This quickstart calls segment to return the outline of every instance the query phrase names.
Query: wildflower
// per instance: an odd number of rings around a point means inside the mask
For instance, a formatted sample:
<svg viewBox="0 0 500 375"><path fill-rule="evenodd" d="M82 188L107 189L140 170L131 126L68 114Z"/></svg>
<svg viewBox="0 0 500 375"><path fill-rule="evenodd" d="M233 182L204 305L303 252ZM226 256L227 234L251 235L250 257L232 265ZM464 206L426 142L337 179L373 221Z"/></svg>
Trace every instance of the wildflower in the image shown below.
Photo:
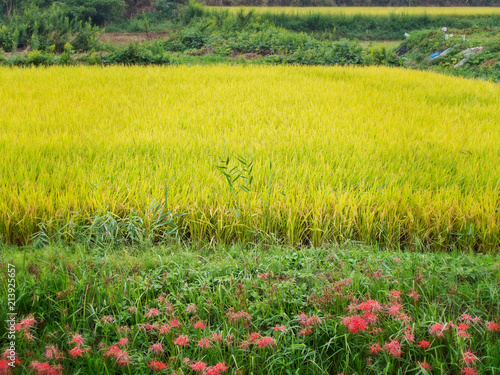
<svg viewBox="0 0 500 375"><path fill-rule="evenodd" d="M402 293L396 290L391 290L390 293L390 295L388 296L393 297L400 297L401 294Z"/></svg>
<svg viewBox="0 0 500 375"><path fill-rule="evenodd" d="M69 351L69 355L73 358L82 357L84 352L80 347L75 347Z"/></svg>
<svg viewBox="0 0 500 375"><path fill-rule="evenodd" d="M169 366L164 363L159 361L152 361L147 365L153 370L157 370L159 371L167 369L168 367Z"/></svg>
<svg viewBox="0 0 500 375"><path fill-rule="evenodd" d="M188 336L184 335L180 335L174 342L174 344L181 346L185 346L188 345L189 341L189 340Z"/></svg>
<svg viewBox="0 0 500 375"><path fill-rule="evenodd" d="M222 342L223 340L223 338L221 334L219 333L213 333L211 337L210 336L210 340L217 342Z"/></svg>
<svg viewBox="0 0 500 375"><path fill-rule="evenodd" d="M36 322L36 319L31 314L26 317L27 318L22 319L20 323L19 323L22 328L29 328L33 326Z"/></svg>
<svg viewBox="0 0 500 375"><path fill-rule="evenodd" d="M257 341L257 345L261 348L269 347L272 346L276 346L277 343L275 339L271 337L265 336L267 337L263 337Z"/></svg>
<svg viewBox="0 0 500 375"><path fill-rule="evenodd" d="M465 367L461 372L462 375L479 375L477 371L474 368L470 367Z"/></svg>
<svg viewBox="0 0 500 375"><path fill-rule="evenodd" d="M120 350L115 356L116 361L119 366L126 366L130 364L131 364L131 362L128 353L124 350Z"/></svg>
<svg viewBox="0 0 500 375"><path fill-rule="evenodd" d="M160 315L160 311L158 309L154 308L150 308L145 314L146 317L149 318L153 317L158 316Z"/></svg>
<svg viewBox="0 0 500 375"><path fill-rule="evenodd" d="M366 330L367 326L367 322L364 319L357 315L354 316L346 317L342 320L342 324L347 327L348 331L355 334Z"/></svg>
<svg viewBox="0 0 500 375"><path fill-rule="evenodd" d="M380 346L379 344L375 343L370 345L370 354L374 354L376 355L383 350Z"/></svg>
<svg viewBox="0 0 500 375"><path fill-rule="evenodd" d="M81 347L84 345L85 339L79 334L74 334L72 340L68 342L71 344L75 344L77 347Z"/></svg>
<svg viewBox="0 0 500 375"><path fill-rule="evenodd" d="M321 321L319 317L315 316L309 316L304 313L301 313L299 316L299 321L303 326L308 327L312 327L321 324Z"/></svg>
<svg viewBox="0 0 500 375"><path fill-rule="evenodd" d="M485 324L487 330L492 331L499 331L500 329L500 327L498 323L486 321Z"/></svg>
<svg viewBox="0 0 500 375"><path fill-rule="evenodd" d="M182 364L186 366L186 365L190 365L188 364L192 361L187 357L184 357L182 361Z"/></svg>
<svg viewBox="0 0 500 375"><path fill-rule="evenodd" d="M366 321L364 322L371 323L375 323L378 319L377 315L371 312L367 311L363 314L362 319Z"/></svg>
<svg viewBox="0 0 500 375"><path fill-rule="evenodd" d="M432 325L429 330L429 333L435 336L436 337L443 337L445 328L442 324L438 323L436 323Z"/></svg>
<svg viewBox="0 0 500 375"><path fill-rule="evenodd" d="M181 323L176 319L172 319L169 323L169 325L173 328L175 328L181 326Z"/></svg>
<svg viewBox="0 0 500 375"><path fill-rule="evenodd" d="M103 355L104 357L109 358L116 358L116 357L121 350L117 345L111 345L110 347L106 349L106 351Z"/></svg>
<svg viewBox="0 0 500 375"><path fill-rule="evenodd" d="M113 323L114 319L114 317L110 315L109 316L105 316L100 319L101 322L105 324L109 324Z"/></svg>
<svg viewBox="0 0 500 375"><path fill-rule="evenodd" d="M52 359L56 361L62 360L63 356L63 353L57 349L57 347L53 345L49 346L46 346L45 357L47 360L51 360Z"/></svg>
<svg viewBox="0 0 500 375"><path fill-rule="evenodd" d="M205 329L206 327L205 328L205 323L203 321L200 321L196 322L193 326L195 327L193 328L201 329Z"/></svg>
<svg viewBox="0 0 500 375"><path fill-rule="evenodd" d="M401 263L401 258L397 257L395 257L394 256L393 261L397 263Z"/></svg>
<svg viewBox="0 0 500 375"><path fill-rule="evenodd" d="M206 338L202 338L202 339L198 341L197 346L204 348L209 348L211 347L210 344L209 340Z"/></svg>
<svg viewBox="0 0 500 375"><path fill-rule="evenodd" d="M219 375L228 370L229 368L229 366L227 366L223 363L217 363L217 365L213 366L207 368L204 374L207 375Z"/></svg>
<svg viewBox="0 0 500 375"><path fill-rule="evenodd" d="M393 304L388 307L388 314L395 317L401 313L400 310L402 307L402 305L400 304Z"/></svg>
<svg viewBox="0 0 500 375"><path fill-rule="evenodd" d="M254 341L258 339L259 339L260 335L260 333L258 332L252 332L251 334L250 332L249 339L250 341Z"/></svg>
<svg viewBox="0 0 500 375"><path fill-rule="evenodd" d="M358 309L362 311L374 313L378 312L381 310L381 306L380 305L377 301L373 300L369 300L365 302L363 302L357 306L357 310Z"/></svg>
<svg viewBox="0 0 500 375"><path fill-rule="evenodd" d="M417 302L420 297L420 296L413 288L412 291L408 294L406 295L411 298L412 298L414 302Z"/></svg>
<svg viewBox="0 0 500 375"><path fill-rule="evenodd" d="M465 338L470 338L470 336L467 331L463 330L458 330L457 335L462 337Z"/></svg>
<svg viewBox="0 0 500 375"><path fill-rule="evenodd" d="M167 324L162 324L159 328L158 330L160 334L166 334L170 333L171 329L171 327Z"/></svg>
<svg viewBox="0 0 500 375"><path fill-rule="evenodd" d="M257 276L259 278L265 279L269 278L270 274L268 273L263 273Z"/></svg>
<svg viewBox="0 0 500 375"><path fill-rule="evenodd" d="M29 368L34 371L37 375L62 375L62 367L61 365L53 366L47 363L43 363L36 361L32 361L29 367Z"/></svg>
<svg viewBox="0 0 500 375"><path fill-rule="evenodd" d="M128 338L121 338L117 344L115 344L121 347L123 347L127 345L129 340Z"/></svg>
<svg viewBox="0 0 500 375"><path fill-rule="evenodd" d="M117 332L122 334L126 334L132 330L127 326L120 326L117 330Z"/></svg>
<svg viewBox="0 0 500 375"><path fill-rule="evenodd" d="M207 365L206 364L206 363L199 361L194 364L189 366L193 371L197 371L201 372L205 370Z"/></svg>
<svg viewBox="0 0 500 375"><path fill-rule="evenodd" d="M461 315L460 320L469 321L469 322L474 320L473 319L471 315L465 313Z"/></svg>
<svg viewBox="0 0 500 375"><path fill-rule="evenodd" d="M192 304L188 306L185 311L188 313L192 313L195 314L198 310L196 305Z"/></svg>
<svg viewBox="0 0 500 375"><path fill-rule="evenodd" d="M418 366L427 371L431 371L432 369L431 365L430 365L426 362L420 362L419 361Z"/></svg>
<svg viewBox="0 0 500 375"><path fill-rule="evenodd" d="M462 361L466 362L469 365L473 363L477 358L472 352L464 352L463 355Z"/></svg>
<svg viewBox="0 0 500 375"><path fill-rule="evenodd" d="M164 350L162 346L162 343L155 343L150 346L149 350L154 352L154 353L158 355L164 352Z"/></svg>
<svg viewBox="0 0 500 375"><path fill-rule="evenodd" d="M405 339L409 342L413 342L415 339L415 337L413 333L410 329L406 329L408 330L405 330L405 334L404 335Z"/></svg>
<svg viewBox="0 0 500 375"><path fill-rule="evenodd" d="M418 343L418 346L424 349L426 349L430 346L430 342L423 340Z"/></svg>
<svg viewBox="0 0 500 375"><path fill-rule="evenodd" d="M12 373L9 360L5 359L1 359L3 360L0 360L0 374L5 375L11 375Z"/></svg>
<svg viewBox="0 0 500 375"><path fill-rule="evenodd" d="M229 321L233 323L241 321L245 326L249 326L250 322L251 322L252 318L248 313L242 310L242 311L235 313L234 308L230 308L227 313L227 317L229 318Z"/></svg>
<svg viewBox="0 0 500 375"><path fill-rule="evenodd" d="M298 332L298 336L307 336L312 334L313 332L311 328L306 328L302 329L302 330Z"/></svg>
<svg viewBox="0 0 500 375"><path fill-rule="evenodd" d="M271 327L270 329L275 331L276 332L285 332L286 330L286 329L285 325L276 325L275 327Z"/></svg>
<svg viewBox="0 0 500 375"><path fill-rule="evenodd" d="M402 353L401 348L401 344L396 340L392 340L388 343L385 343L384 347L389 353L391 355L395 357L400 357Z"/></svg>

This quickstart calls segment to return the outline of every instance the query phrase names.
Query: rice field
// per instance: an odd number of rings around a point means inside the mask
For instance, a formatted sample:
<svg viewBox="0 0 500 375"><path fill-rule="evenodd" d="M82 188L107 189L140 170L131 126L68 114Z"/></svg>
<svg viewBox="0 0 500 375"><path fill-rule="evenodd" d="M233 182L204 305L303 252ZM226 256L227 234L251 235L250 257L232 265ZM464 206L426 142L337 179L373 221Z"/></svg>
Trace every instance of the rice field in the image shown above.
<svg viewBox="0 0 500 375"><path fill-rule="evenodd" d="M249 66L114 67L61 67L16 69L0 68L0 148L3 152L0 167L0 232L5 243L28 244L42 222L49 232L58 230L69 222L78 223L104 210L125 218L133 212L143 216L154 198L161 199L167 186L168 190L167 206L174 212L188 214L178 219L180 232L187 239L222 243L275 239L291 244L355 241L425 249L456 247L481 251L498 250L500 234L500 149L500 86L490 83L415 71L388 68Z"/></svg>
<svg viewBox="0 0 500 375"><path fill-rule="evenodd" d="M397 14L420 15L424 14L431 15L456 15L463 16L500 14L500 7L220 7L212 6L206 8L215 10L226 9L235 13L242 9L247 10L253 9L257 14L262 13L282 13L296 15L303 15L319 13L337 15L337 14L354 15L360 14L365 15L384 15Z"/></svg>

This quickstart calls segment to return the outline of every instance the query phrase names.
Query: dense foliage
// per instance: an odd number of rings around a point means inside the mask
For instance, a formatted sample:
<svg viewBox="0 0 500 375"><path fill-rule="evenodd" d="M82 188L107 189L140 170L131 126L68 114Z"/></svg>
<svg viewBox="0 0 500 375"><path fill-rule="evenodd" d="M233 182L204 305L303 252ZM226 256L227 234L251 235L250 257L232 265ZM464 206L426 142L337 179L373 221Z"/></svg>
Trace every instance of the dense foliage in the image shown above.
<svg viewBox="0 0 500 375"><path fill-rule="evenodd" d="M190 375L283 374L387 374L432 374L495 375L500 367L500 317L499 256L483 256L385 252L377 248L356 247L304 249L246 247L218 248L204 246L200 249L176 246L161 248L124 248L120 250L48 247L40 251L5 249L0 253L0 266L6 271L8 262L15 267L17 369L6 374L59 374L183 374ZM9 351L1 331L0 371L7 369ZM0 272L0 288L7 289L7 273ZM6 309L1 309L0 318L6 325ZM0 303L7 305L6 294L0 294Z"/></svg>

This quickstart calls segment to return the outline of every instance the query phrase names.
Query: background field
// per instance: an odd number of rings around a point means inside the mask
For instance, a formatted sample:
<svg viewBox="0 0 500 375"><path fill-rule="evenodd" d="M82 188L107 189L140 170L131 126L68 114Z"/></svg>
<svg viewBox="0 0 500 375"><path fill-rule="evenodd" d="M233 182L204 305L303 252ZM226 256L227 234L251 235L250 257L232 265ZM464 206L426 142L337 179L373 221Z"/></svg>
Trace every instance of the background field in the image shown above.
<svg viewBox="0 0 500 375"><path fill-rule="evenodd" d="M499 193L500 89L499 85L420 72L386 68L237 67L219 66L189 68L185 67L126 67L94 68L0 69L0 148L3 152L0 173L0 231L8 243L27 243L42 221L50 233L72 220L77 224L102 209L127 217L132 209L143 215L153 198L162 198L165 185L169 190L168 207L175 212L189 213L180 220L181 234L189 239L225 242L277 238L293 244L351 240L423 248L455 247L479 250L499 249ZM214 165L225 166L216 161L226 159L244 178L235 182L236 191L231 195L227 180ZM238 161L235 155L244 156L245 162Z"/></svg>
<svg viewBox="0 0 500 375"><path fill-rule="evenodd" d="M483 15L500 14L500 7L219 7L213 6L206 8L216 10L227 9L233 12L237 12L243 9L246 11L252 9L257 13L267 13L265 12L292 14L300 15L320 13L321 14L338 14L353 15L357 14L368 15L412 14L443 15Z"/></svg>

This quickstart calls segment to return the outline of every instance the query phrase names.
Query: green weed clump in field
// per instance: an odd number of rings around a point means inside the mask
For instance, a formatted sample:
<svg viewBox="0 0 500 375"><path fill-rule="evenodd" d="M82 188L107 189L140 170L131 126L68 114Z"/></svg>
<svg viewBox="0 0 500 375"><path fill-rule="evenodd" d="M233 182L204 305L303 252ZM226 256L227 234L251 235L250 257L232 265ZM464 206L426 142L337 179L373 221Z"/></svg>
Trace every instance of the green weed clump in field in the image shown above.
<svg viewBox="0 0 500 375"><path fill-rule="evenodd" d="M497 251L500 235L498 205L500 172L497 145L500 139L499 85L414 71L385 68L215 66L190 68L184 67L55 67L44 69L1 69L0 100L0 147L3 159L0 169L0 230L6 243L29 243L42 224L49 239L69 223L89 228L99 213L109 213L114 218L132 218L118 227L126 237L130 231L126 226L138 217L144 218L153 198L163 197L165 185L169 188L168 208L174 213L188 213L176 220L180 239L223 243L280 241L291 244L316 244L353 240L395 247ZM221 156L239 155L252 164L252 186L235 197L216 165ZM232 156L228 168L241 167ZM144 230L148 232L148 221L144 219Z"/></svg>

